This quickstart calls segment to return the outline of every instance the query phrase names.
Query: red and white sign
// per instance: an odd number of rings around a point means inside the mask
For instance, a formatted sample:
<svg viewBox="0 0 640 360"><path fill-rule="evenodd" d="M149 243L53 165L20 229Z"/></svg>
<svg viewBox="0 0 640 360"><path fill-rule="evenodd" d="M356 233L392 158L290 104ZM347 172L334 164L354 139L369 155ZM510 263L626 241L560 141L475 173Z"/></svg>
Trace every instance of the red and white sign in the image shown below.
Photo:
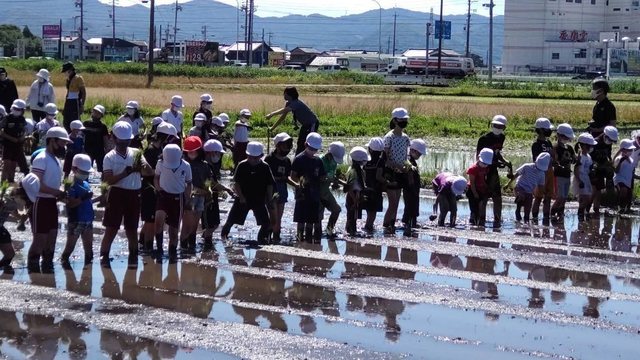
<svg viewBox="0 0 640 360"><path fill-rule="evenodd" d="M60 38L60 25L44 25L43 24L42 29L43 38Z"/></svg>

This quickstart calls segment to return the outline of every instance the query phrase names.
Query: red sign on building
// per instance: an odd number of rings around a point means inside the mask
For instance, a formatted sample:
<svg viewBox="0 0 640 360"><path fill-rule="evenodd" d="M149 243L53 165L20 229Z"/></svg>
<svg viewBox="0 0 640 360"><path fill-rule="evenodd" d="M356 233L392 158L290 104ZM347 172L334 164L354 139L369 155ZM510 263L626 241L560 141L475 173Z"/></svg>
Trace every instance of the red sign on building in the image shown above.
<svg viewBox="0 0 640 360"><path fill-rule="evenodd" d="M46 39L47 38L60 38L60 25L43 25L42 28L42 37Z"/></svg>
<svg viewBox="0 0 640 360"><path fill-rule="evenodd" d="M562 30L559 35L559 39L563 41L580 42L586 42L589 33L583 30L582 31L574 30L568 31L570 30Z"/></svg>

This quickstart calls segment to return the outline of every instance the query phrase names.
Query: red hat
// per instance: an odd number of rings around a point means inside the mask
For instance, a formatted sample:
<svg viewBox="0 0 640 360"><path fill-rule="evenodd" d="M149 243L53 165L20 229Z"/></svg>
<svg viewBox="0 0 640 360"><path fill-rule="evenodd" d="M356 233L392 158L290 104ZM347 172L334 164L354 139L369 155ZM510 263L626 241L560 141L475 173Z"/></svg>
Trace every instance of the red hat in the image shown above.
<svg viewBox="0 0 640 360"><path fill-rule="evenodd" d="M186 151L190 152L195 151L201 148L202 146L202 140L197 136L189 136L191 137L187 137L184 141L183 148Z"/></svg>

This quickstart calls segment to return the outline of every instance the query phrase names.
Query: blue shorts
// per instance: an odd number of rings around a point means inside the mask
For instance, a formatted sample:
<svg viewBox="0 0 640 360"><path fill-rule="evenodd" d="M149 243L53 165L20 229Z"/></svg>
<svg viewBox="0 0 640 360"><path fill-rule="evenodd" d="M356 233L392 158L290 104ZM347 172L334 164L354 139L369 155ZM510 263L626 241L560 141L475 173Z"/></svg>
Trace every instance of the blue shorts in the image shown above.
<svg viewBox="0 0 640 360"><path fill-rule="evenodd" d="M285 182L276 182L275 187L275 191L279 196L277 203L282 204L287 203L288 197L288 192L287 183Z"/></svg>

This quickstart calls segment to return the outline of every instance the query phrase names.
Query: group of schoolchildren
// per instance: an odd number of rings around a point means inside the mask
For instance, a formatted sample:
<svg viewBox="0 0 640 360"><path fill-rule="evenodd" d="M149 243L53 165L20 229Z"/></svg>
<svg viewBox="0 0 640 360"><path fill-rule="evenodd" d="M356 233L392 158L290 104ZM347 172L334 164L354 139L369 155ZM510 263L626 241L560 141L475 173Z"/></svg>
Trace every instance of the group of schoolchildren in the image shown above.
<svg viewBox="0 0 640 360"><path fill-rule="evenodd" d="M346 234L373 233L377 213L383 211L383 193L388 203L382 224L385 234L395 234L400 197L404 202L404 236L411 236L418 223L421 180L417 160L428 152L424 140L410 138L404 131L410 119L406 108L397 108L392 111L388 134L370 139L367 147L355 146L349 153L351 164L345 176L340 178L336 172L346 156L344 143L332 142L323 156L317 154L324 146L316 115L298 99L295 87L285 90L286 107L269 115L282 115L271 131L291 112L303 125L293 161L289 157L294 139L286 133L279 133L272 139L274 151L266 155L263 143L249 140L251 112L246 108L240 111L232 133L225 131L230 117L226 114L212 115L213 96L203 94L191 128L185 128L182 97L175 95L171 100L171 106L146 129L137 101L128 101L125 112L109 131L101 120L106 109L98 104L92 109L90 121L71 121L69 131L59 126L55 104L44 105L45 117L34 126L33 135L37 149L32 156L32 170L12 192L20 207L28 208L34 239L27 258L30 271L52 271L58 224L57 200L66 202L68 220L67 243L61 257L63 266L69 266L69 259L79 238L83 240L86 264L91 263L94 213L92 202L105 202L104 233L100 248L101 263L108 267L111 244L123 224L129 246L129 267L137 267L139 250L163 255L163 233L167 225L169 235L168 258L176 260L178 246L185 252L195 252L198 227L201 222L205 247L211 247L213 232L221 224L218 198L223 192L233 197L233 204L221 229L221 239L227 240L233 225L244 223L251 210L258 225L257 244L279 243L283 229L281 224L291 185L295 202L293 220L297 223L296 236L297 241L313 241L325 234L333 238L341 209L331 190L342 187L346 195ZM507 119L499 114L492 119L490 131L478 140L477 160L467 171L468 178L446 172L438 174L431 183L436 196L433 219L442 227L449 214L449 226L456 226L457 200L466 194L471 209L470 225L485 226L487 201L491 197L494 208L494 227L500 227L502 190L498 169L508 167L509 186L515 181L516 221L537 218L542 204L543 221L562 218L571 186L579 200L578 216L581 220L589 216L591 205L599 213L599 193L612 183L619 192L621 212L629 212L634 172L639 151L640 134L620 142L620 152L611 158L611 144L619 140L616 128L598 121L595 107L592 132L578 135L576 150L568 143L576 137L569 123L557 126L557 144L550 143L553 127L549 119L541 118L535 122L536 140L532 146L533 162L522 165L514 173L502 155ZM25 137L24 101L16 100L2 120L3 156L3 178L12 181L22 152L16 149ZM231 150L234 165L232 189L219 182L223 155ZM106 192L96 198L87 180L95 162ZM12 255L3 239L0 246L5 256L0 266L9 265ZM12 207L3 202L1 220L5 220ZM360 232L357 222L366 210L366 222ZM330 215L324 232L322 225L325 208ZM311 117L312 121L301 121L302 115ZM138 234L138 218L144 225ZM27 217L22 215L19 230ZM62 187L62 179L71 177ZM608 112L604 104L599 111Z"/></svg>

